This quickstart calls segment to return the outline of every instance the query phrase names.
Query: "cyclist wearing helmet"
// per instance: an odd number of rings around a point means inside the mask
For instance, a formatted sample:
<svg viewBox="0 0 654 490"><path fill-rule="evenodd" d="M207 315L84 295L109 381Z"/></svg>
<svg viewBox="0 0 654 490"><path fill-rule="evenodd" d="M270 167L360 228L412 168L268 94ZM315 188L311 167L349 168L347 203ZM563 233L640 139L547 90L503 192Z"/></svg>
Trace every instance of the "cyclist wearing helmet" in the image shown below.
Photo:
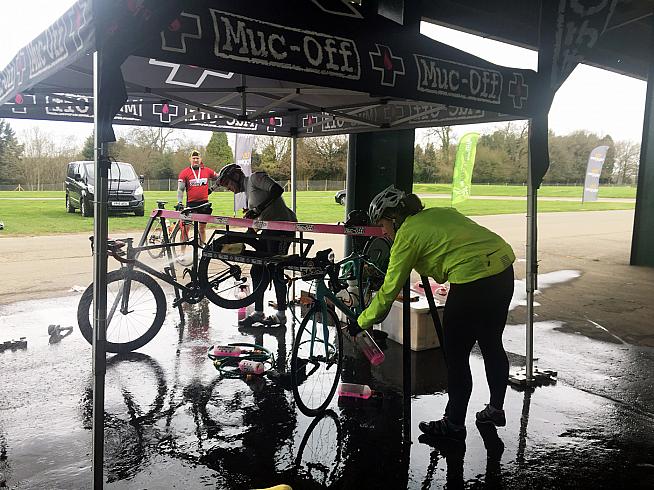
<svg viewBox="0 0 654 490"><path fill-rule="evenodd" d="M183 169L179 174L177 196L178 202L175 209L179 211L185 208L182 202L185 190L187 194L187 207L194 207L199 206L208 202L209 188L209 180L217 180L218 176L214 170L204 166L199 151L193 150L189 157L190 166ZM202 243L206 243L206 223L199 223L199 230ZM196 212L200 214L211 214L211 206L208 206Z"/></svg>
<svg viewBox="0 0 654 490"><path fill-rule="evenodd" d="M439 283L450 282L450 289L444 310L444 351L448 368L448 402L443 420L419 423L422 432L439 437L452 437L462 440L466 438L465 418L472 387L469 356L474 344L478 342L484 361L491 400L484 410L477 413L477 422L505 426L503 406L508 379L509 363L501 340L514 287L513 263L515 256L510 246L501 237L466 217L453 208L425 208L418 197L389 186L372 200L369 210L371 222L379 224L393 241L384 283L367 308L349 328L352 335L379 322L386 316L412 269L424 276L432 277Z"/></svg>
<svg viewBox="0 0 654 490"><path fill-rule="evenodd" d="M245 192L247 200L247 210L243 217L254 219L298 222L295 213L287 207L282 197L284 189L264 172L255 172L246 177L238 164L229 164L221 169L218 174L218 184L235 193ZM255 312L244 319L239 321L239 325L247 327L257 324L272 326L284 325L286 321L286 300L287 286L282 271L276 271L271 274L276 293L277 307L276 313L265 317L264 312L264 293L267 286L260 288L259 293L255 298ZM285 255L288 251L291 242L276 240L266 240L265 237L294 237L294 232L262 230L258 251L270 255ZM253 281L259 282L264 273L263 266L254 265L251 270Z"/></svg>

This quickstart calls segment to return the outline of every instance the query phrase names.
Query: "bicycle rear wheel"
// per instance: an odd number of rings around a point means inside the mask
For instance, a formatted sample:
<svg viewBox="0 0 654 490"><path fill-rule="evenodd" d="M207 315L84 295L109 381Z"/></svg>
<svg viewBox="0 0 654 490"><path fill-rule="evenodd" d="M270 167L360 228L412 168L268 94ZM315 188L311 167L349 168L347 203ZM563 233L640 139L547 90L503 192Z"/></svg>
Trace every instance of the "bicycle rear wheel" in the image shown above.
<svg viewBox="0 0 654 490"><path fill-rule="evenodd" d="M251 271L255 265L246 261L250 260L257 261L261 260L257 255L258 244L256 240L250 240L244 243L243 238L225 236L212 241L209 246L216 252L223 250L223 246L231 244L236 245L242 244L244 248L237 254L240 258L236 260L203 256L199 263L198 270L198 277L206 297L215 304L223 308L234 309L248 306L254 302L256 294L269 283L269 271L264 265L260 265L260 277L254 278ZM250 290L248 294L238 294L242 285L248 285Z"/></svg>
<svg viewBox="0 0 654 490"><path fill-rule="evenodd" d="M166 300L164 292L154 279L143 272L123 268L107 273L107 306L106 351L113 353L126 353L144 346L157 334L163 324L166 312ZM77 316L80 331L86 340L92 344L93 340L93 283L83 293L78 306ZM122 301L127 285L129 285L128 299L125 305Z"/></svg>
<svg viewBox="0 0 654 490"><path fill-rule="evenodd" d="M340 378L342 366L342 335L339 322L334 312L326 306L314 304L302 321L294 341L291 362L291 375L294 398L301 412L306 415L313 416L320 414L326 409L333 397Z"/></svg>

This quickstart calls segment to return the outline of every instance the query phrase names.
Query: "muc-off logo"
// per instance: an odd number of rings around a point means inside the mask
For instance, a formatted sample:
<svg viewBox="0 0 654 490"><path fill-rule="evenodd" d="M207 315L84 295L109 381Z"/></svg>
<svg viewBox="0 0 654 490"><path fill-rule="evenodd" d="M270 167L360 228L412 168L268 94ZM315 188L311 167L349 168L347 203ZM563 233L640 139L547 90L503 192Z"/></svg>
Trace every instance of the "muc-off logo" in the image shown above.
<svg viewBox="0 0 654 490"><path fill-rule="evenodd" d="M312 224L297 224L296 227L296 231L301 232L312 232L314 229L314 225Z"/></svg>
<svg viewBox="0 0 654 490"><path fill-rule="evenodd" d="M467 100L480 101L493 104L500 104L503 84L503 77L499 71L487 68L473 66L415 54L414 56L418 72L418 79L417 90L423 92L434 93Z"/></svg>
<svg viewBox="0 0 654 490"><path fill-rule="evenodd" d="M266 229L268 228L268 224L266 221L260 220L254 220L252 226L255 229Z"/></svg>
<svg viewBox="0 0 654 490"><path fill-rule="evenodd" d="M216 39L213 53L219 58L235 60L267 66L274 66L286 69L348 79L361 79L361 61L355 42L346 38L274 24L210 8Z"/></svg>
<svg viewBox="0 0 654 490"><path fill-rule="evenodd" d="M229 224L229 218L227 217L218 217L213 219L214 223L218 224L225 225Z"/></svg>
<svg viewBox="0 0 654 490"><path fill-rule="evenodd" d="M346 226L345 228L345 232L346 234L357 235L363 235L365 232L365 228L362 226Z"/></svg>

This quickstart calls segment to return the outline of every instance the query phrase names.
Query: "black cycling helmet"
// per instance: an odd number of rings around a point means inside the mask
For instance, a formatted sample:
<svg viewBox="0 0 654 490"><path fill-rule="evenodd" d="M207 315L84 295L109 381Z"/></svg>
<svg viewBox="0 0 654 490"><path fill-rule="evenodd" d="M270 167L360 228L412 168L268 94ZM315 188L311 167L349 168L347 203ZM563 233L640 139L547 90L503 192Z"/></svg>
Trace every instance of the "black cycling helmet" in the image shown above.
<svg viewBox="0 0 654 490"><path fill-rule="evenodd" d="M218 181L220 185L226 178L230 178L231 174L238 170L238 171L242 171L240 165L232 163L221 168L218 174Z"/></svg>

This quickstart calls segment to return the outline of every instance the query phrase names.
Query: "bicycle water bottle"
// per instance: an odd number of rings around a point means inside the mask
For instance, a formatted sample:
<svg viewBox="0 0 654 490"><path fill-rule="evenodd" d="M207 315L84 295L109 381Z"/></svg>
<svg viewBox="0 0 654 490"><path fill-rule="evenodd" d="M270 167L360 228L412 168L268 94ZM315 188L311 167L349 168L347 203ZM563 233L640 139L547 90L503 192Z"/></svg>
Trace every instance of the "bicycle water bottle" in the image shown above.
<svg viewBox="0 0 654 490"><path fill-rule="evenodd" d="M385 356L368 331L366 330L355 338L360 350L362 351L372 365L376 366L384 362Z"/></svg>
<svg viewBox="0 0 654 490"><path fill-rule="evenodd" d="M240 347L236 346L215 346L212 354L217 357L239 357L242 351L241 351Z"/></svg>
<svg viewBox="0 0 654 490"><path fill-rule="evenodd" d="M262 362L255 361L249 360L241 360L238 365L239 369L242 373L249 374L255 374L260 375L264 373L264 366Z"/></svg>
<svg viewBox="0 0 654 490"><path fill-rule="evenodd" d="M352 383L341 383L338 388L338 397L348 397L365 399L369 399L372 395L372 391L368 385L364 385Z"/></svg>
<svg viewBox="0 0 654 490"><path fill-rule="evenodd" d="M247 297L250 293L250 289L248 284L241 284L238 288L236 295L237 299L243 299ZM243 306L238 309L238 320L244 320L247 316L249 312L247 306Z"/></svg>

